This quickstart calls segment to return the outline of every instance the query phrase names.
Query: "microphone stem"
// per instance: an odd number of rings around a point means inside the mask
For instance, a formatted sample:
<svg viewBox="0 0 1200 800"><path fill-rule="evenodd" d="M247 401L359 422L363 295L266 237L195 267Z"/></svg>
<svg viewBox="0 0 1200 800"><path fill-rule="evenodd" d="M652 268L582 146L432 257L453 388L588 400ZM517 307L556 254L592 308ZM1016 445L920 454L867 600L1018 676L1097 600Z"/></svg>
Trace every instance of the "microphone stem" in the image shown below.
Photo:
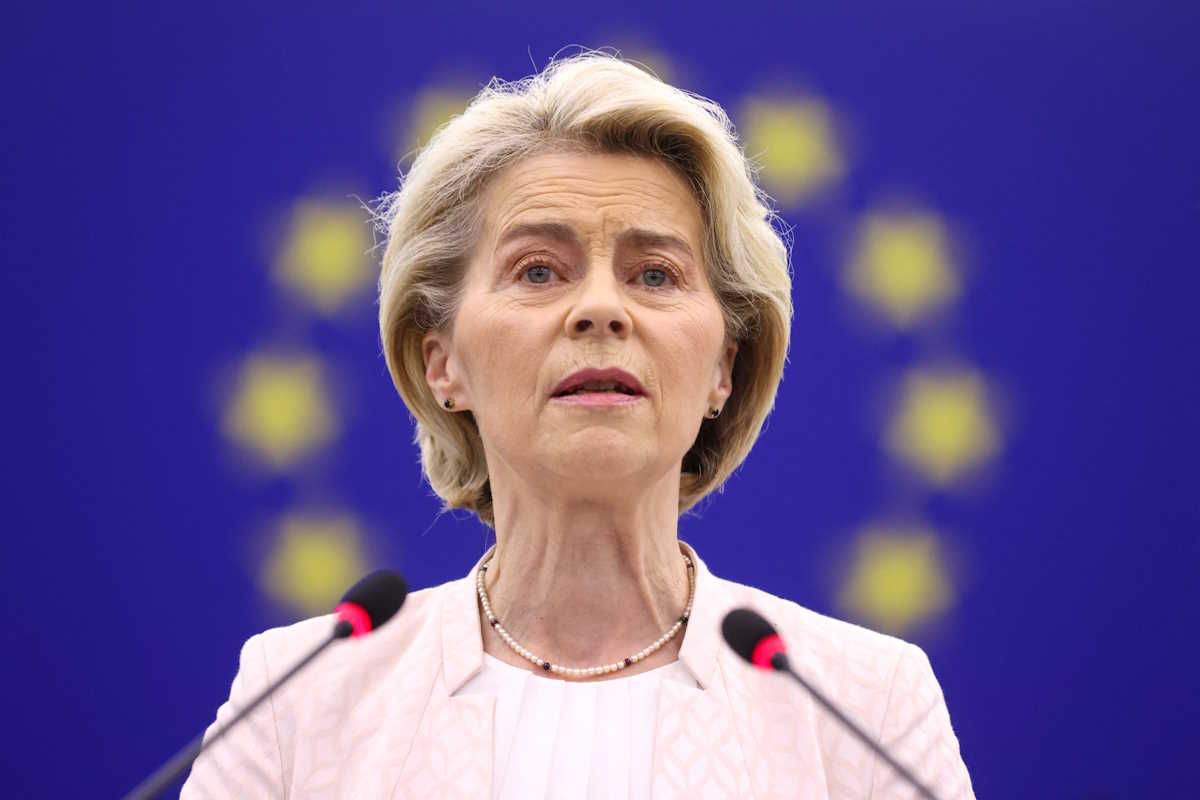
<svg viewBox="0 0 1200 800"><path fill-rule="evenodd" d="M199 735L128 794L123 800L150 800L158 796L174 782L195 760L201 753L223 737L232 728L253 711L274 692L325 650L333 642L350 635L352 628L344 621L339 621L330 635L289 669L283 675L260 692L227 723L205 741L203 732Z"/></svg>
<svg viewBox="0 0 1200 800"><path fill-rule="evenodd" d="M849 730L917 790L927 800L939 800L931 790L906 768L897 761L854 722L849 718L817 688L792 669L786 654L781 652L772 656L771 665L776 669L787 673L804 687L823 708L834 716Z"/></svg>

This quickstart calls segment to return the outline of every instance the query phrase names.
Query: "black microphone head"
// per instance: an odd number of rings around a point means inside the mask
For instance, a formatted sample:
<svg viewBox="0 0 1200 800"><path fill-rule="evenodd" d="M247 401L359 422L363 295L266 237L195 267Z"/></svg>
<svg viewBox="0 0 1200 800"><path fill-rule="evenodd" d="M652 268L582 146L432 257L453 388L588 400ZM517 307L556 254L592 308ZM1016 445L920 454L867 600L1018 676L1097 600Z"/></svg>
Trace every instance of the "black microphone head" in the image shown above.
<svg viewBox="0 0 1200 800"><path fill-rule="evenodd" d="M722 632L725 640L734 652L751 664L766 669L774 669L771 659L775 653L784 651L782 641L774 627L766 619L756 612L747 608L737 608L727 614L722 623Z"/></svg>
<svg viewBox="0 0 1200 800"><path fill-rule="evenodd" d="M364 577L348 590L335 612L340 619L348 622L353 626L352 635L359 636L378 628L389 620L401 607L406 599L408 588L404 578L398 573L388 570L379 570Z"/></svg>

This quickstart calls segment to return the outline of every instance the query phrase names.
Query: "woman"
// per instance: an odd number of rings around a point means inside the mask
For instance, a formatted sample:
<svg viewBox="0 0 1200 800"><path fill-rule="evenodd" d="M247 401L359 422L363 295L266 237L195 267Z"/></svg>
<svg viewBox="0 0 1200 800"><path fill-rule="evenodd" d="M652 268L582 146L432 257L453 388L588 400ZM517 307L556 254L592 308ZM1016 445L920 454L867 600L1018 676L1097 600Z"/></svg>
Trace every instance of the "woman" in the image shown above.
<svg viewBox="0 0 1200 800"><path fill-rule="evenodd" d="M382 215L389 236L380 280L381 334L393 381L415 418L424 474L448 507L470 509L496 531L496 543L463 579L412 594L396 619L360 643L336 648L196 763L183 796L344 797L909 797L912 791L793 684L742 663L720 640L719 622L733 606L753 606L778 626L801 671L944 797L971 797L972 790L937 682L917 647L825 617L758 590L719 579L677 535L677 517L722 483L751 449L774 399L785 359L791 310L787 252L722 110L612 57L585 53L518 84L492 83L423 150ZM255 636L246 644L230 698L216 724L327 632L324 617Z"/></svg>

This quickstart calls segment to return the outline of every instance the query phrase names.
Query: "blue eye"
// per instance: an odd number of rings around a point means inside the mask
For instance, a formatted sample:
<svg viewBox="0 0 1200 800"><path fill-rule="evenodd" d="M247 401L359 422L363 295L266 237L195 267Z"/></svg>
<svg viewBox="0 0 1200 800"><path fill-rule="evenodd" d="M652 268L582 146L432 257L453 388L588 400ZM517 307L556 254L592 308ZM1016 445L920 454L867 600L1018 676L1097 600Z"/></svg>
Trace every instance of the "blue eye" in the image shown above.
<svg viewBox="0 0 1200 800"><path fill-rule="evenodd" d="M553 273L551 269L545 266L535 265L530 267L525 271L525 275L530 279L530 282L537 284L547 283L551 278Z"/></svg>
<svg viewBox="0 0 1200 800"><path fill-rule="evenodd" d="M663 286L670 276L665 270L652 268L644 271L642 275L647 285L656 288Z"/></svg>

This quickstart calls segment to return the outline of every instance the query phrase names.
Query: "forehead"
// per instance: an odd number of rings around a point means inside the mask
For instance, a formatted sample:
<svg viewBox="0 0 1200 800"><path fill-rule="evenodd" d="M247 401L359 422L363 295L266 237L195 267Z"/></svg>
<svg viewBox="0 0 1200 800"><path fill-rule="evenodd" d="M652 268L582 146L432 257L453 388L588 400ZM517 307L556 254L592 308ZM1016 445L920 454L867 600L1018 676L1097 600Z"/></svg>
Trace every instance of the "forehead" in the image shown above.
<svg viewBox="0 0 1200 800"><path fill-rule="evenodd" d="M703 222L700 207L685 179L666 163L649 157L625 154L554 152L529 157L509 166L492 178L480 196L485 225L485 241L498 242L507 230L533 223L565 223L589 238L614 236L627 227L638 226L685 239L698 254L703 237Z"/></svg>

